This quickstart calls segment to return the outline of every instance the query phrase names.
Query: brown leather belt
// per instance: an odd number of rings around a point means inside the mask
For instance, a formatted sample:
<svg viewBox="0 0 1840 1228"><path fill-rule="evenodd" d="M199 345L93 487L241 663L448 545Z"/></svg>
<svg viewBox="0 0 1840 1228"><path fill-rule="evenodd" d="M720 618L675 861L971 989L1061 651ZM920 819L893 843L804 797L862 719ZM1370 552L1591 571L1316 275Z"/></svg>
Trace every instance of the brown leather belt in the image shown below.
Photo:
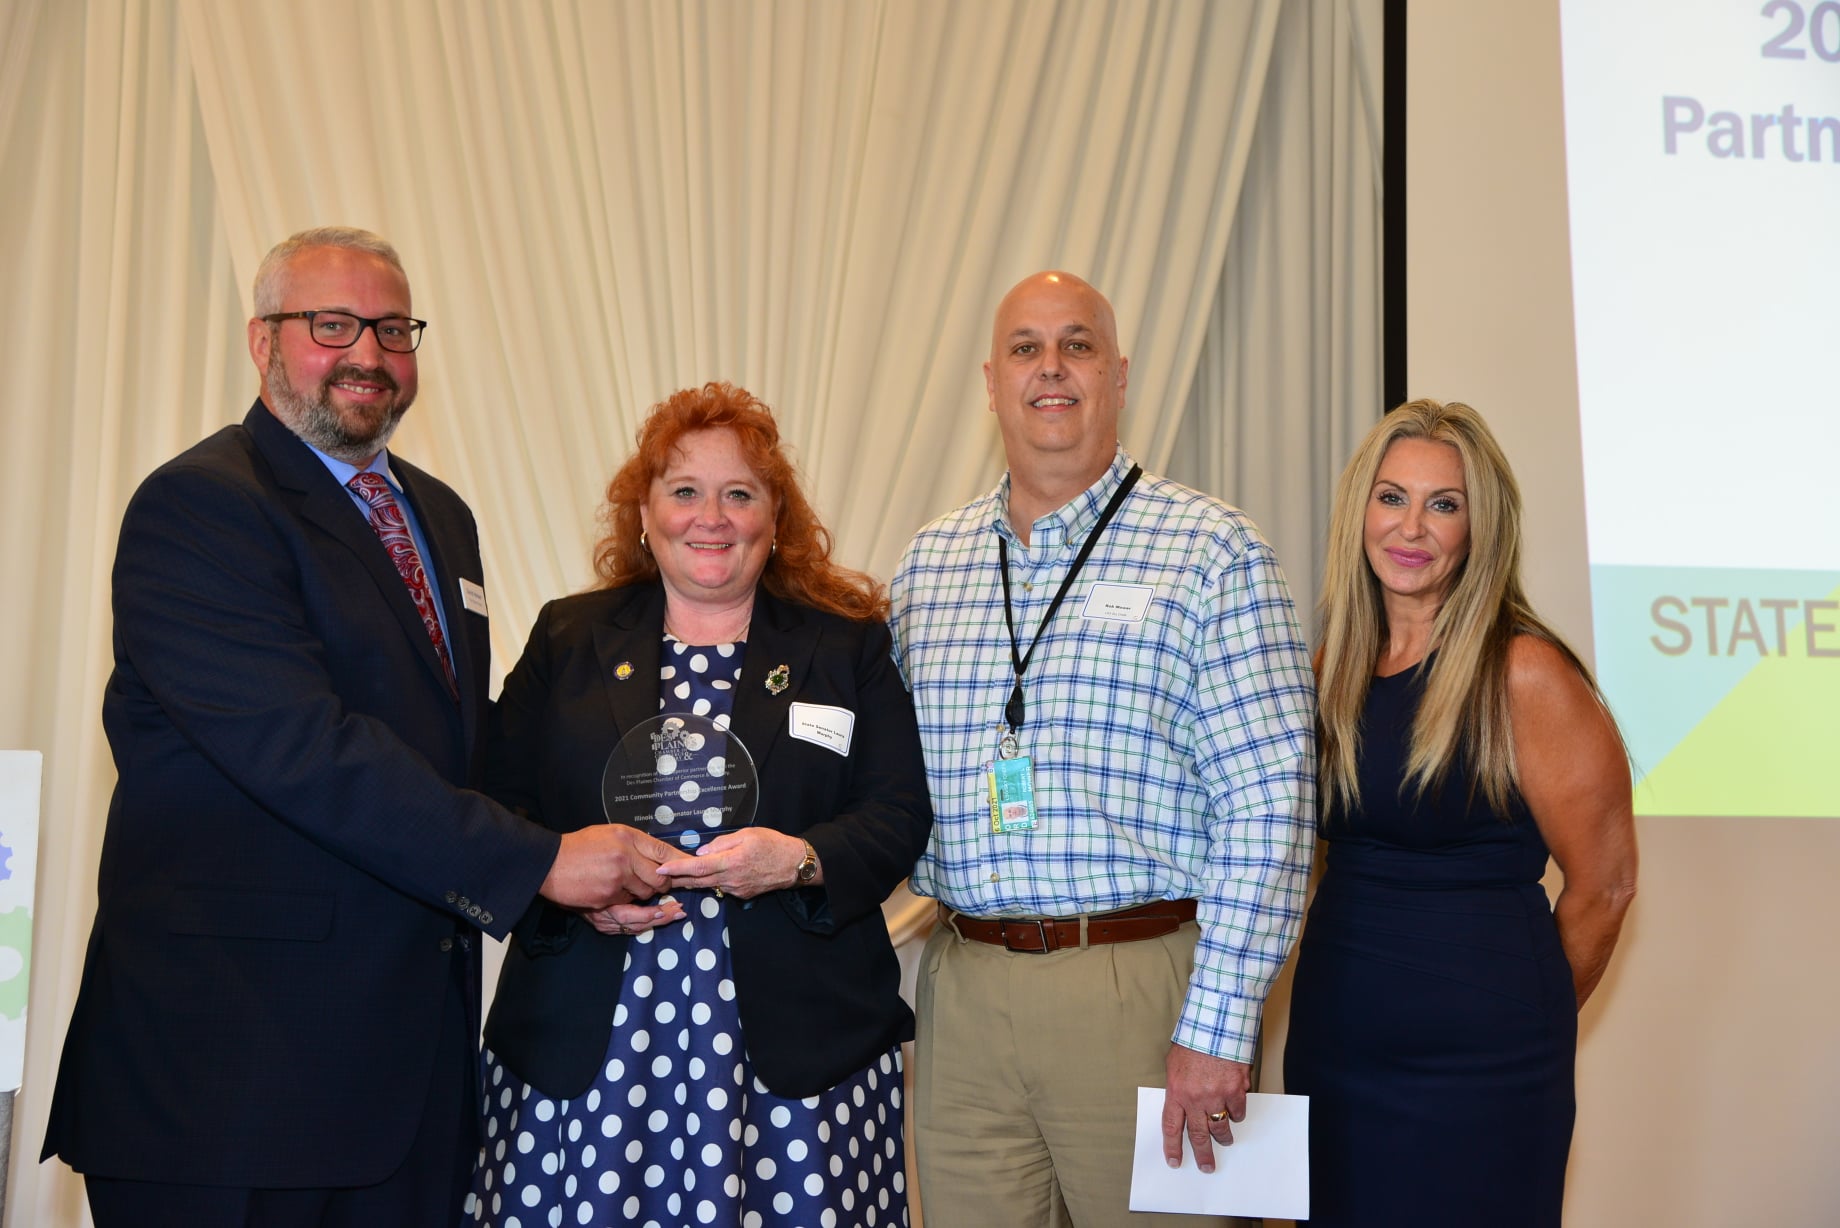
<svg viewBox="0 0 1840 1228"><path fill-rule="evenodd" d="M1071 918L981 918L968 916L940 904L940 920L965 939L1000 946L1012 952L1045 953L1081 948L1083 923L1085 945L1138 941L1168 935L1197 916L1195 900L1158 901L1118 911Z"/></svg>

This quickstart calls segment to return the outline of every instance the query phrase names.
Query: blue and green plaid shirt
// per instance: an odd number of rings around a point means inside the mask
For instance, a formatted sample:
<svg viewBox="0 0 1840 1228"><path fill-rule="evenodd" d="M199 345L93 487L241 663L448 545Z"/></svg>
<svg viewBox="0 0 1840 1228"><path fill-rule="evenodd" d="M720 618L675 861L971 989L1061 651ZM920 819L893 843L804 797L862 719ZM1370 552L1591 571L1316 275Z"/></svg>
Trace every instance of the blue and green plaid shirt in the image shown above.
<svg viewBox="0 0 1840 1228"><path fill-rule="evenodd" d="M973 916L1064 916L1120 909L1159 899L1197 899L1201 934L1176 1043L1237 1062L1252 1058L1262 1002L1299 929L1314 835L1314 686L1288 587L1271 550L1241 511L1175 483L1144 474L1108 526L1027 663L1021 750L1032 757L1037 829L992 835L987 778L1014 679L998 561L998 535L1007 542L1017 641L1024 653L1077 552L1133 463L1121 446L1108 473L1068 505L1034 522L1024 547L1008 527L1008 475L991 494L926 526L912 541L891 588L895 656L916 702L935 814L932 841L912 876L912 888Z"/></svg>

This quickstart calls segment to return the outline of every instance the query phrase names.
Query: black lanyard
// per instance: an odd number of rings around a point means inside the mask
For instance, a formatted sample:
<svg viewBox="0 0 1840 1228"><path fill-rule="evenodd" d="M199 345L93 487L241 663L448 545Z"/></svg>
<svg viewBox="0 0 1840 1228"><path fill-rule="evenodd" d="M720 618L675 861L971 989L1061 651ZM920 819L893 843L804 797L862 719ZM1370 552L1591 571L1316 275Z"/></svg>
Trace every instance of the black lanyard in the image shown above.
<svg viewBox="0 0 1840 1228"><path fill-rule="evenodd" d="M1042 635L1103 532L1143 471L1135 463L1103 511L1057 591L1032 640L1027 653L1022 653L1017 642L1011 607L1011 593L1007 565L1007 552L1005 540L1000 533L998 544L1007 626L1011 645L1015 683L1005 708L1005 719L1012 738L1024 725L1025 707L1022 680L1026 667Z"/></svg>

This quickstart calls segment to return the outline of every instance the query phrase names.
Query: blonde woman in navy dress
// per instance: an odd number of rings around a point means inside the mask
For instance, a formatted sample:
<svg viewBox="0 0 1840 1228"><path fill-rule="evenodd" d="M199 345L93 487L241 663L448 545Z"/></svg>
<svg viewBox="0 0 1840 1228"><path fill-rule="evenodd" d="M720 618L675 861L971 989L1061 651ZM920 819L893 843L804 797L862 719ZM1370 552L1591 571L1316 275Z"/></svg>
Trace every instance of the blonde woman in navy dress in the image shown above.
<svg viewBox="0 0 1840 1228"><path fill-rule="evenodd" d="M1419 400L1394 410L1367 436L1338 483L1322 604L1323 642L1318 658L1324 870L1301 940L1285 1059L1286 1090L1310 1095L1311 1228L1558 1228L1573 1119L1576 1014L1603 975L1635 888L1636 856L1627 755L1587 667L1528 606L1519 577L1519 492L1505 459L1481 417L1467 406ZM1550 854L1565 876L1555 907L1540 884Z"/></svg>
<svg viewBox="0 0 1840 1228"><path fill-rule="evenodd" d="M601 587L547 604L500 698L492 728L487 787L502 802L560 831L601 822L601 766L626 730L663 712L697 712L742 740L760 772L756 822L658 865L673 891L657 900L584 914L536 906L515 927L484 1037L484 1145L465 1222L519 1228L555 1225L905 1225L900 1044L914 1032L880 907L926 846L932 817L913 709L891 660L884 591L868 577L830 562L830 540L801 492L769 409L744 390L715 383L678 393L654 408L610 488L596 561Z"/></svg>

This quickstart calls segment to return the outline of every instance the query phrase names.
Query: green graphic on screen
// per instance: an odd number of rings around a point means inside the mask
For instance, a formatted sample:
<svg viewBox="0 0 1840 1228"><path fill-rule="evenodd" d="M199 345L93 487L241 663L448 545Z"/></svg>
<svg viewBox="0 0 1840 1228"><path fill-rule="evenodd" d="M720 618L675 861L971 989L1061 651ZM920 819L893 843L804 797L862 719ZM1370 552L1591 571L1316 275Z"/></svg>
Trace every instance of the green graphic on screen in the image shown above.
<svg viewBox="0 0 1840 1228"><path fill-rule="evenodd" d="M1840 572L1596 565L1591 568L1596 654L1600 681L1628 741L1638 780L1635 798L1637 814L1788 817L1840 816Z"/></svg>

